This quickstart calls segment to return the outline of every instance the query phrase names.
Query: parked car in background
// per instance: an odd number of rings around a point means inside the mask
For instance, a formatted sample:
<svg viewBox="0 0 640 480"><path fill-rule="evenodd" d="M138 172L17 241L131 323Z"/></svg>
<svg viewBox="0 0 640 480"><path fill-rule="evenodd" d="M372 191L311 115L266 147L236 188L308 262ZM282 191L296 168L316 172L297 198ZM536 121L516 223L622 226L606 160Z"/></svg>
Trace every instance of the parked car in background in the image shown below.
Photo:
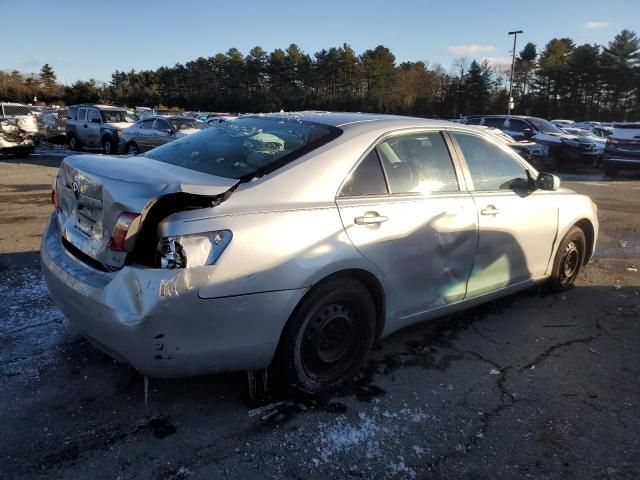
<svg viewBox="0 0 640 480"><path fill-rule="evenodd" d="M551 291L566 291L592 256L599 231L595 205L588 197L560 187L558 176L540 173L509 148L484 132L451 122L383 115L315 112L245 116L132 157L69 156L61 163L52 194L54 208L40 248L43 271L51 296L77 328L98 347L149 376L175 377L233 370L258 370L272 366L283 384L305 394L323 394L342 386L360 369L374 341L408 325L447 314L544 282Z"/></svg>
<svg viewBox="0 0 640 480"><path fill-rule="evenodd" d="M617 176L621 170L640 170L640 123L630 123L626 124L614 124L611 135L607 139L603 160L603 164L605 172L608 176L613 177Z"/></svg>
<svg viewBox="0 0 640 480"><path fill-rule="evenodd" d="M550 121L552 124L560 128L565 127L571 126L576 123L572 120L555 119Z"/></svg>
<svg viewBox="0 0 640 480"><path fill-rule="evenodd" d="M42 107L40 114L37 118L38 128L38 135L40 139L58 143L65 143L65 126L68 113L68 108L48 107Z"/></svg>
<svg viewBox="0 0 640 480"><path fill-rule="evenodd" d="M484 116L470 116L465 118L463 123L473 125L481 125L498 128L517 140L530 140L548 147L550 162L554 169L575 169L595 164L599 155L595 142L573 135L568 135L550 122L541 118L524 116L490 115Z"/></svg>
<svg viewBox="0 0 640 480"><path fill-rule="evenodd" d="M613 132L613 127L611 127L599 125L600 126L593 126L590 130L594 136L606 140Z"/></svg>
<svg viewBox="0 0 640 480"><path fill-rule="evenodd" d="M215 114L217 115L209 116L206 121L206 122L209 126L213 126L217 124L225 122L234 120L239 117L227 114Z"/></svg>
<svg viewBox="0 0 640 480"><path fill-rule="evenodd" d="M190 117L180 116L170 116L152 115L144 118L122 132L120 146L121 152L136 155L175 140L202 130L208 127L206 123L202 122Z"/></svg>
<svg viewBox="0 0 640 480"><path fill-rule="evenodd" d="M36 118L27 105L16 103L0 102L0 154L15 154L21 156L33 153L38 132L38 128Z"/></svg>
<svg viewBox="0 0 640 480"><path fill-rule="evenodd" d="M597 148L598 156L596 162L599 166L602 155L603 155L606 143L606 139L596 136L591 130L587 129L572 127L564 127L560 130L570 135L574 135L586 139L595 143Z"/></svg>
<svg viewBox="0 0 640 480"><path fill-rule="evenodd" d="M74 150L80 150L84 147L93 148L101 148L105 154L115 154L120 146L120 136L125 129L132 125L132 118L125 108L105 105L85 104L69 106L65 128L68 146Z"/></svg>
<svg viewBox="0 0 640 480"><path fill-rule="evenodd" d="M477 128L493 136L499 141L508 146L537 168L542 168L547 166L549 158L547 146L526 140L516 140L501 130L496 128L481 126L477 126L473 128Z"/></svg>

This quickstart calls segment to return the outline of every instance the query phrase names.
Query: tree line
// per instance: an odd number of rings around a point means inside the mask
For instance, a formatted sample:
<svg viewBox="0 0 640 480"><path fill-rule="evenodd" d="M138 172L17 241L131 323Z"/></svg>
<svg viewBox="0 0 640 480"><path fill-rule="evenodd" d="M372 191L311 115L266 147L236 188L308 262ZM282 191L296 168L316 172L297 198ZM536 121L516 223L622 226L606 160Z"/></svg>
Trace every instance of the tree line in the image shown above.
<svg viewBox="0 0 640 480"><path fill-rule="evenodd" d="M44 102L64 104L100 102L131 106L161 106L188 110L242 112L290 111L312 109L377 112L444 118L454 118L469 114L504 113L507 107L510 65L497 66L481 60L456 59L449 69L419 61L398 63L391 50L381 45L358 54L347 44L322 50L310 56L292 43L288 48L267 52L257 45L245 55L236 48L212 56L153 70L114 71L109 84L90 79L66 86L59 83L51 65L44 65L38 75L26 75L16 71L0 73L0 100L30 102L36 97ZM546 117L603 120L640 120L640 40L634 32L624 29L605 46L590 44L576 45L571 38L553 38L539 52L536 45L528 42L516 57L513 93L516 113Z"/></svg>

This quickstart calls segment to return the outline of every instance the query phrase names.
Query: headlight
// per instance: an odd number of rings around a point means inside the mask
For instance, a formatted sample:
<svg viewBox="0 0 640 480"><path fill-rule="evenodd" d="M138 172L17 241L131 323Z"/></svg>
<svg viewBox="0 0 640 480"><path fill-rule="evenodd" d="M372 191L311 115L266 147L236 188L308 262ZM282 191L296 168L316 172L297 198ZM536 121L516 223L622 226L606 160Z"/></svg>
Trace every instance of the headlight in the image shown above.
<svg viewBox="0 0 640 480"><path fill-rule="evenodd" d="M160 240L157 247L158 267L165 269L169 269L195 267L215 264L222 253L231 240L232 236L231 231L224 230L197 234L171 237L167 237Z"/></svg>

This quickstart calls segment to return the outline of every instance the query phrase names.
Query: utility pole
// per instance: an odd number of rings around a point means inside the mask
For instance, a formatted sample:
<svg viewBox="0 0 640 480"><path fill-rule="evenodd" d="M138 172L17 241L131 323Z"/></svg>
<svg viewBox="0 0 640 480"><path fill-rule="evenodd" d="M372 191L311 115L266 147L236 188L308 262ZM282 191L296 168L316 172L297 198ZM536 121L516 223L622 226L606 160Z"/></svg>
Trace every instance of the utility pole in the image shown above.
<svg viewBox="0 0 640 480"><path fill-rule="evenodd" d="M512 98L513 85L514 69L515 65L516 43L518 34L522 34L523 33L522 29L521 30L508 32L508 35L513 35L514 39L512 57L511 75L510 82L509 94L508 107L508 115L511 116L511 111L514 107L513 96Z"/></svg>

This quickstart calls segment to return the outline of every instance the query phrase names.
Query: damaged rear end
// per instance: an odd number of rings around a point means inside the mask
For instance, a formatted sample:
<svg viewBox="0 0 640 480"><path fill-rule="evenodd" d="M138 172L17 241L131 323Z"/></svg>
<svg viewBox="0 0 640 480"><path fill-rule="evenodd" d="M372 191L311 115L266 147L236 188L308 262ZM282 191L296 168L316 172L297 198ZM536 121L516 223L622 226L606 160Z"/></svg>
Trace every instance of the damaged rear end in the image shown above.
<svg viewBox="0 0 640 480"><path fill-rule="evenodd" d="M157 251L158 241L156 234L158 222L172 213L192 209L213 207L226 198L237 184L238 180L205 175L187 169L141 157L105 159L99 156L80 155L66 158L63 162L53 187L53 196L57 214L55 219L61 233L61 242L72 255L96 269L104 272L115 271L129 264L138 264L148 267L160 267Z"/></svg>

